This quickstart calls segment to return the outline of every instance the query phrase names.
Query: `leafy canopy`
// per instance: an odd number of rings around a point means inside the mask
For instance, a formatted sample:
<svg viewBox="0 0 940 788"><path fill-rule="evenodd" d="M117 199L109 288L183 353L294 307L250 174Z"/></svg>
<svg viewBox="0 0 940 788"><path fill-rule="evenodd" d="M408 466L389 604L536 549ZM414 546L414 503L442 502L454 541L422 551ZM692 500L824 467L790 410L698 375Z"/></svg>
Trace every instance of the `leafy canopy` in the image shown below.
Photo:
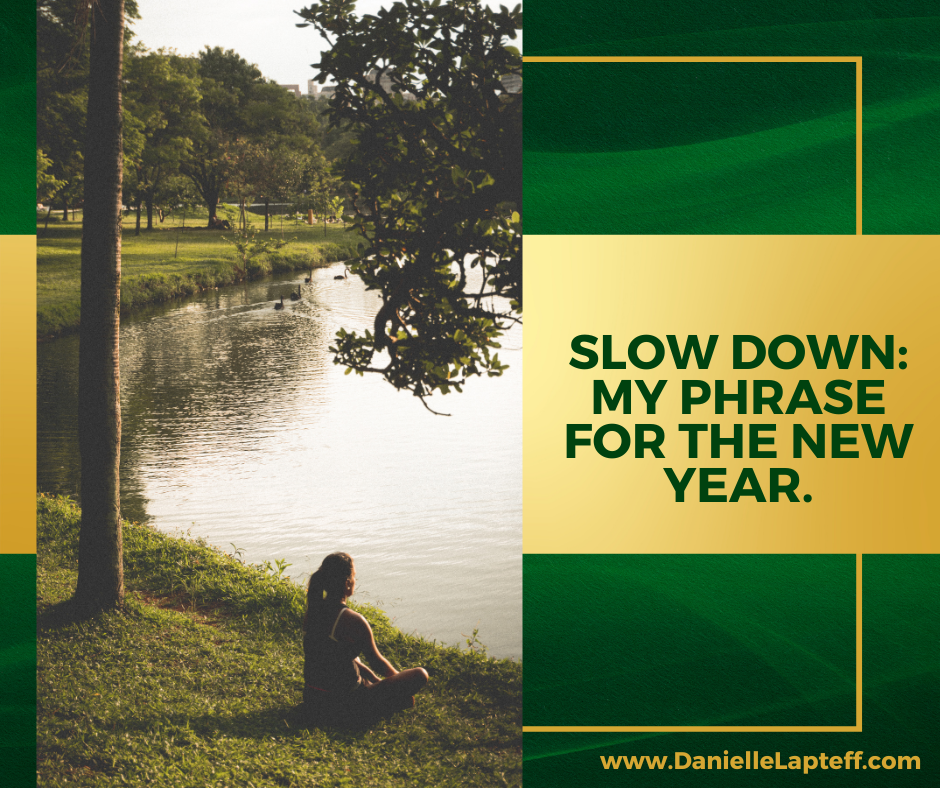
<svg viewBox="0 0 940 788"><path fill-rule="evenodd" d="M196 140L193 156L183 168L209 208L210 221L215 216L219 199L225 194L266 197L280 196L298 187L309 162L320 154L317 139L320 133L316 112L303 100L298 99L278 85L265 80L259 70L232 50L206 47L197 57L202 96L201 108L207 122L207 133ZM267 156L267 169L255 165L262 154ZM253 150L252 156L245 155L248 142Z"/></svg>
<svg viewBox="0 0 940 788"><path fill-rule="evenodd" d="M521 92L508 93L501 78L521 74L521 55L508 42L515 39L522 23L521 8L493 10L473 0L404 0L369 16L355 17L353 0L328 0L297 12L331 44L317 65L321 84L329 77L337 84L328 112L331 123L351 128L358 141L339 169L353 190L354 227L369 241L369 253L349 266L370 288L381 291L382 303L371 332L338 332L334 360L359 373L378 372L397 388L409 390L419 397L459 390L471 375L499 375L504 368L495 352L502 332L520 319L522 304L521 211Z"/></svg>
<svg viewBox="0 0 940 788"><path fill-rule="evenodd" d="M131 205L139 205L143 200L152 209L154 202L172 199L176 193L172 179L191 158L194 142L206 134L206 122L200 110L201 93L196 60L163 50L149 52L140 47L131 49L125 61L123 99L125 112L124 201ZM128 128L135 128L139 143L129 147Z"/></svg>

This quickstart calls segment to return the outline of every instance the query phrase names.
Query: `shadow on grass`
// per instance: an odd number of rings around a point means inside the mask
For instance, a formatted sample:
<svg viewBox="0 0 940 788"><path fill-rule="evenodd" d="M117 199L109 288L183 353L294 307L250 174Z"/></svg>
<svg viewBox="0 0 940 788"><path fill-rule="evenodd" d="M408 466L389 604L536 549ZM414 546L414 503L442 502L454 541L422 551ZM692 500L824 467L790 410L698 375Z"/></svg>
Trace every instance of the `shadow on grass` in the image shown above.
<svg viewBox="0 0 940 788"><path fill-rule="evenodd" d="M111 613L122 612L126 614L133 614L133 609L126 606L108 611L103 611L78 604L73 597L44 607L40 606L37 612L37 634L53 632L73 624L81 624Z"/></svg>

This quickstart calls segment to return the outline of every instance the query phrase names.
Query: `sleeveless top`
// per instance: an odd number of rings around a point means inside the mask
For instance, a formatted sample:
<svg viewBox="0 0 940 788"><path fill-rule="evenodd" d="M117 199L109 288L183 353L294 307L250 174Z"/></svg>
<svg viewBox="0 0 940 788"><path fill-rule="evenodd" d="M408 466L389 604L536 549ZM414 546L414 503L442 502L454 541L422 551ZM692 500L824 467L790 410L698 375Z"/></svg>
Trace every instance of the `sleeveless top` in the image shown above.
<svg viewBox="0 0 940 788"><path fill-rule="evenodd" d="M324 692L348 692L357 688L361 680L358 667L354 661L358 655L358 649L354 646L339 640L334 635L341 616L347 607L344 603L322 606L320 614L308 616L307 625L303 641L305 659L304 664L304 681L307 688Z"/></svg>

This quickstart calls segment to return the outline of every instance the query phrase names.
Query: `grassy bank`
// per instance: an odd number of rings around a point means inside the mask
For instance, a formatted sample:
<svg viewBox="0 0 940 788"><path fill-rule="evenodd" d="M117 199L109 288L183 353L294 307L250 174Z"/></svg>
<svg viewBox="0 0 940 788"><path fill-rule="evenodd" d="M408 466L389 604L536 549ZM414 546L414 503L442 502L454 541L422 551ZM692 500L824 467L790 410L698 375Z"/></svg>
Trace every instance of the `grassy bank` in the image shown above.
<svg viewBox="0 0 940 788"><path fill-rule="evenodd" d="M283 786L478 786L521 784L521 664L489 659L480 650L441 646L396 630L382 612L367 606L357 607L372 623L381 650L398 666L425 665L432 679L413 708L362 732L305 727L295 708L301 698L303 657L299 639L304 596L301 587L279 576L279 568L249 566L198 541L169 537L143 525L124 525L126 611L76 621L67 601L73 591L80 509L68 499L40 497L38 501L38 785Z"/></svg>
<svg viewBox="0 0 940 788"><path fill-rule="evenodd" d="M190 214L183 223L181 216L172 215L154 229L135 236L133 215L123 219L121 311L188 295L239 281L241 274L237 268L234 246L223 238L232 236L230 232L203 229L207 221L207 215ZM52 221L46 229L43 222L37 222L37 336L45 338L77 328L80 317L80 262L81 218L71 221ZM260 257L250 271L250 278L276 273L308 269L355 256L360 237L337 226L310 225L284 222L275 217L270 232L260 232L258 237L296 239L280 250ZM253 216L254 227L263 226L263 220Z"/></svg>

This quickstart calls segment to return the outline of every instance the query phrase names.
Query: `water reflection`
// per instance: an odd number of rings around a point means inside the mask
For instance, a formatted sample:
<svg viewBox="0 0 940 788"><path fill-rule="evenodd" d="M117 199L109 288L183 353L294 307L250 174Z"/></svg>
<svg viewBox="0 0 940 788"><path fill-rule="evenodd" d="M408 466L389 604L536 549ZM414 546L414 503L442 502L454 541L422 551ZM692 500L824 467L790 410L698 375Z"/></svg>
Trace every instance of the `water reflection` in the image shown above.
<svg viewBox="0 0 940 788"><path fill-rule="evenodd" d="M122 324L122 500L126 518L149 519L163 530L188 530L230 551L237 546L250 562L285 558L298 579L314 570L325 553L346 550L357 560L358 598L383 606L404 629L453 644L479 625L481 641L497 656L521 655L521 328L510 333L499 356L511 366L502 378L475 381L461 394L436 399L449 418L431 416L411 395L396 392L376 376L345 376L327 349L338 328L368 328L379 300L356 279L333 280L341 266L316 270L300 301L286 300L304 276L214 291L181 304L154 309ZM76 415L77 337L68 337L39 346L39 488L75 493L78 481ZM272 303L283 294L286 308L275 311Z"/></svg>

